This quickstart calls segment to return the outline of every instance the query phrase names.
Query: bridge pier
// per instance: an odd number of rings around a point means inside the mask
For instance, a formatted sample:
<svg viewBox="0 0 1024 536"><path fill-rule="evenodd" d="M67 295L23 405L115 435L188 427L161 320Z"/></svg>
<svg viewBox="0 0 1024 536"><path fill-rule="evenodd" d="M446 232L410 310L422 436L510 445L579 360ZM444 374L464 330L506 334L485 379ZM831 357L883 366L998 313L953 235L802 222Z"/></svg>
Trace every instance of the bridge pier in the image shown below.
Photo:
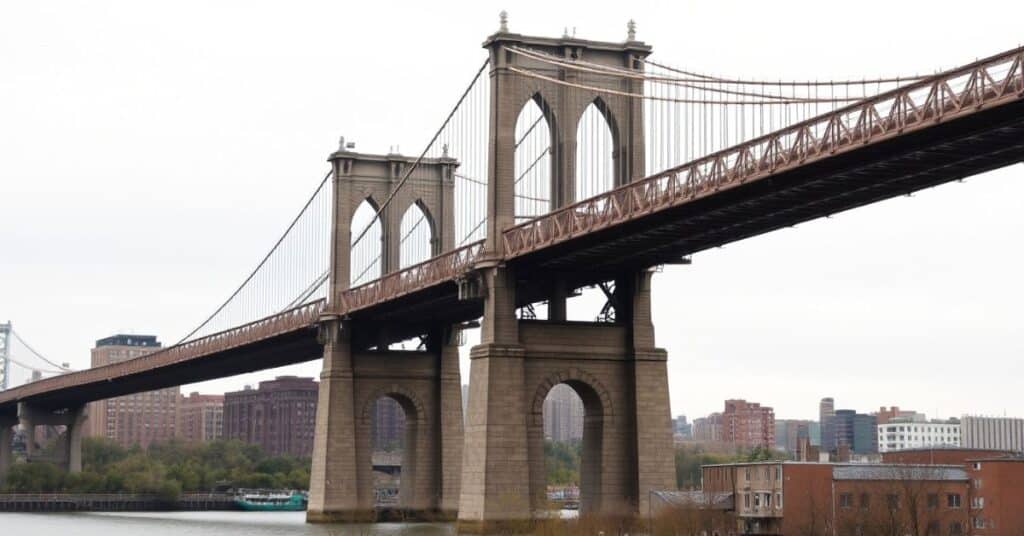
<svg viewBox="0 0 1024 536"><path fill-rule="evenodd" d="M35 454L35 447L34 434L36 425L66 426L62 447L62 461L67 471L71 473L77 473L82 471L81 444L84 425L87 418L87 406L83 405L55 410L35 407L25 402L20 402L18 406L18 416L26 435L26 453L28 461L32 461Z"/></svg>
<svg viewBox="0 0 1024 536"><path fill-rule="evenodd" d="M373 408L380 397L389 397L397 401L405 413L406 425L398 508L407 520L454 520L458 501L462 446L462 409L457 347L452 330L438 330L430 335L426 351L354 350L350 336L352 325L330 318L323 325L325 347L324 364L321 380L307 522L364 522L376 520L372 465L372 430Z"/></svg>
<svg viewBox="0 0 1024 536"><path fill-rule="evenodd" d="M18 423L18 418L10 416L0 416L0 486L4 483L7 475L13 462L12 443L14 435L14 428Z"/></svg>
<svg viewBox="0 0 1024 536"><path fill-rule="evenodd" d="M575 390L584 404L583 453L581 463L581 513L602 516L634 517L647 511L649 491L675 488L675 476L665 351L655 347L650 310L650 272L630 273L617 280L617 323L518 320L515 316L516 277L509 268L497 267L483 273L487 290L480 345L473 348L459 521L460 531L487 533L530 530L531 520L542 516L547 507L543 441L543 402L552 387L563 382Z"/></svg>

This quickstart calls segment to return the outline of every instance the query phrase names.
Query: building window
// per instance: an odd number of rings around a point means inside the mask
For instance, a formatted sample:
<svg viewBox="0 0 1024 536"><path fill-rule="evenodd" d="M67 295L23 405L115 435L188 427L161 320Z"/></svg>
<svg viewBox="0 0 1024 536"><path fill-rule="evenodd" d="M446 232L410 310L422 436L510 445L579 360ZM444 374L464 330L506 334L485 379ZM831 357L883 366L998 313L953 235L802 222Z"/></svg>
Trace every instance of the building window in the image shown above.
<svg viewBox="0 0 1024 536"><path fill-rule="evenodd" d="M930 510L938 507L938 495L934 493L929 493L927 496L927 506Z"/></svg>
<svg viewBox="0 0 1024 536"><path fill-rule="evenodd" d="M860 498L860 509L868 509L870 501L870 497L868 493L861 493Z"/></svg>
<svg viewBox="0 0 1024 536"><path fill-rule="evenodd" d="M933 520L928 522L926 529L926 536L940 536L940 526L938 521Z"/></svg>
<svg viewBox="0 0 1024 536"><path fill-rule="evenodd" d="M959 536L963 534L963 529L962 524L958 521L952 521L949 526L949 532L950 536Z"/></svg>
<svg viewBox="0 0 1024 536"><path fill-rule="evenodd" d="M748 494L744 494L744 505L746 508L750 508L750 495Z"/></svg>
<svg viewBox="0 0 1024 536"><path fill-rule="evenodd" d="M961 498L960 494L951 493L947 495L947 506L950 508L961 508Z"/></svg>
<svg viewBox="0 0 1024 536"><path fill-rule="evenodd" d="M764 503L766 507L766 508L770 508L772 505L772 494L770 493L765 493L764 496Z"/></svg>
<svg viewBox="0 0 1024 536"><path fill-rule="evenodd" d="M760 507L760 494L756 493L753 494L754 498L754 507L756 508Z"/></svg>
<svg viewBox="0 0 1024 536"><path fill-rule="evenodd" d="M781 492L777 492L776 495L776 508L778 509L782 509L783 505L782 494Z"/></svg>
<svg viewBox="0 0 1024 536"><path fill-rule="evenodd" d="M973 528L978 529L984 529L985 527L985 523L983 518L979 516L975 516L973 519Z"/></svg>
<svg viewBox="0 0 1024 536"><path fill-rule="evenodd" d="M974 479L973 484L974 482L974 488L977 489L981 489L983 483L983 479L977 478L979 479Z"/></svg>
<svg viewBox="0 0 1024 536"><path fill-rule="evenodd" d="M972 508L978 509L982 509L984 506L984 497L975 496L971 498L972 504Z"/></svg>
<svg viewBox="0 0 1024 536"><path fill-rule="evenodd" d="M852 507L853 502L851 493L841 493L839 497L839 506L843 508L848 508Z"/></svg>
<svg viewBox="0 0 1024 536"><path fill-rule="evenodd" d="M745 468L745 479L746 481L750 481L751 477L750 472L750 468Z"/></svg>
<svg viewBox="0 0 1024 536"><path fill-rule="evenodd" d="M775 470L775 480L777 480L777 481L781 479L781 469L780 467L776 467Z"/></svg>

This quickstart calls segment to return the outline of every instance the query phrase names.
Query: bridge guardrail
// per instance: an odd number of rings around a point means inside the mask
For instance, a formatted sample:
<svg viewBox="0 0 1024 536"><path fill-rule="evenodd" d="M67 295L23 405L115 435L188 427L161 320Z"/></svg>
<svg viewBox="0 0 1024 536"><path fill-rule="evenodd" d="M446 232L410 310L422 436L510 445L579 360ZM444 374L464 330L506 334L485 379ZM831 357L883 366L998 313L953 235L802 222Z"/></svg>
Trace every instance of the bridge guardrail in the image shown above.
<svg viewBox="0 0 1024 536"><path fill-rule="evenodd" d="M1018 48L878 95L699 159L614 189L505 230L502 237L505 257L512 258L647 214L694 200L710 194L817 160L976 111L1024 97L1024 48Z"/></svg>
<svg viewBox="0 0 1024 536"><path fill-rule="evenodd" d="M126 376L177 363L251 343L295 330L315 323L325 308L325 301L321 299L237 327L173 346L133 359L45 379L0 392L0 403L11 402L49 391Z"/></svg>
<svg viewBox="0 0 1024 536"><path fill-rule="evenodd" d="M483 248L484 241L478 241L444 253L420 263L385 275L380 278L362 285L342 291L339 297L338 314L344 314L423 289L436 284L456 278L470 270Z"/></svg>

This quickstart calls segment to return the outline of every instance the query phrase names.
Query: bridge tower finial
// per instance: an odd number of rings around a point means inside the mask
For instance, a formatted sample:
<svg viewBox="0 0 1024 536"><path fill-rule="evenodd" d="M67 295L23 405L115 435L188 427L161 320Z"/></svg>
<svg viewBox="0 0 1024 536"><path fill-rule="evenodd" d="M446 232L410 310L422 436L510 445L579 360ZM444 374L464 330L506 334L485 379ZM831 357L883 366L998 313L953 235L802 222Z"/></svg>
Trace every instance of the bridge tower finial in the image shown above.
<svg viewBox="0 0 1024 536"><path fill-rule="evenodd" d="M506 10L502 10L499 15L500 26L499 27L499 32L503 33L507 33L509 31L508 26L508 14Z"/></svg>
<svg viewBox="0 0 1024 536"><path fill-rule="evenodd" d="M631 42L636 40L636 23L634 19L630 19L627 24L627 41Z"/></svg>

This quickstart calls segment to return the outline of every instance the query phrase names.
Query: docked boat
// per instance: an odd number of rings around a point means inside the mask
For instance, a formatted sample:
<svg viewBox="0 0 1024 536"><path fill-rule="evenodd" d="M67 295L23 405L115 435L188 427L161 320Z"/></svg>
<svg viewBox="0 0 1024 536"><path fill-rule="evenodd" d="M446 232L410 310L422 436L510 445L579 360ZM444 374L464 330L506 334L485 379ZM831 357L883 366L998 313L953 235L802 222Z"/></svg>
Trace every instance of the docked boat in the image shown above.
<svg viewBox="0 0 1024 536"><path fill-rule="evenodd" d="M234 503L241 509L247 511L303 511L307 509L308 499L306 493L298 491L260 490L241 490L235 497Z"/></svg>

